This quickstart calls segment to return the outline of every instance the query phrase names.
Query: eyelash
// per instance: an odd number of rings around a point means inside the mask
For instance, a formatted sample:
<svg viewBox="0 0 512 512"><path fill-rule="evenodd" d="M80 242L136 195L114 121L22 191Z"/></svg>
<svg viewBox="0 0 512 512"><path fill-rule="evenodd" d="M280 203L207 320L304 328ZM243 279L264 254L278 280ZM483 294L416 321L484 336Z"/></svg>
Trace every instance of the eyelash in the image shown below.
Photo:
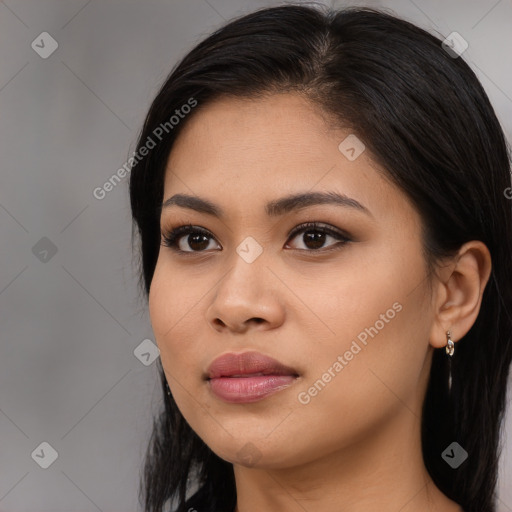
<svg viewBox="0 0 512 512"><path fill-rule="evenodd" d="M287 240L290 240L301 232L312 231L320 232L332 236L340 241L325 249L294 249L297 250L312 253L319 252L324 253L339 249L348 243L352 241L349 237L341 232L323 224L316 222L308 222L295 227L290 233ZM208 252L206 250L200 251L184 251L178 248L178 242L184 235L195 234L199 234L209 238L214 238L208 231L202 228L188 224L174 228L169 232L162 235L163 240L162 245L170 248L177 253L187 256Z"/></svg>

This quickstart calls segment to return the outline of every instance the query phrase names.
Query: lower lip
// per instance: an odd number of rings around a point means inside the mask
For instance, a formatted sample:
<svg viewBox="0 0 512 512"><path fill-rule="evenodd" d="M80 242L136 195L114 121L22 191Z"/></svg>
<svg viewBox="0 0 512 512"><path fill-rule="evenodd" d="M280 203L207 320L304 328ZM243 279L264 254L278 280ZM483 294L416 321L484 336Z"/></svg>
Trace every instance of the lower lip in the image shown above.
<svg viewBox="0 0 512 512"><path fill-rule="evenodd" d="M289 375L268 375L264 376L242 377L223 377L210 379L209 384L211 391L218 397L226 402L235 403L248 403L258 401L264 398L288 387L295 381L296 377Z"/></svg>

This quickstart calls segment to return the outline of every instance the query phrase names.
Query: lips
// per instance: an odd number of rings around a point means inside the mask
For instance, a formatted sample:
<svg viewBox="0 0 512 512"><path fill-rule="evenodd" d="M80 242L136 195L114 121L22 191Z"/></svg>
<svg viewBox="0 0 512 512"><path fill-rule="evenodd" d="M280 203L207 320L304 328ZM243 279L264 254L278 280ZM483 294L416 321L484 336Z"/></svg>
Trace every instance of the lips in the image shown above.
<svg viewBox="0 0 512 512"><path fill-rule="evenodd" d="M205 377L208 386L213 395L227 403L236 404L244 404L259 401L291 386L299 376L296 370L258 352L247 352L240 354L229 353L216 358L208 369L208 373Z"/></svg>
<svg viewBox="0 0 512 512"><path fill-rule="evenodd" d="M292 376L297 377L298 373L295 369L285 365L274 359L258 352L245 352L241 354L230 353L225 354L215 359L208 368L206 378L208 380L223 377L240 378L255 376L264 376L268 375L285 376Z"/></svg>

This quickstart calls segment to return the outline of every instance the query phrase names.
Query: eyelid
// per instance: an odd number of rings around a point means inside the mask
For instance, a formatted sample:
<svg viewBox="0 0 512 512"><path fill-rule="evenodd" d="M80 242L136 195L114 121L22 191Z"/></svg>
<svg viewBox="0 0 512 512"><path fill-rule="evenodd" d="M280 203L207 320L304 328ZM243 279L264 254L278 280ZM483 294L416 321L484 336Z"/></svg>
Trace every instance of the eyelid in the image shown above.
<svg viewBox="0 0 512 512"><path fill-rule="evenodd" d="M317 230L325 233L335 238L342 239L348 241L353 239L351 235L329 224L316 221L311 221L300 224L292 229L288 235L287 240L295 236L299 233L304 231L313 230ZM313 251L307 251L310 252L315 252Z"/></svg>

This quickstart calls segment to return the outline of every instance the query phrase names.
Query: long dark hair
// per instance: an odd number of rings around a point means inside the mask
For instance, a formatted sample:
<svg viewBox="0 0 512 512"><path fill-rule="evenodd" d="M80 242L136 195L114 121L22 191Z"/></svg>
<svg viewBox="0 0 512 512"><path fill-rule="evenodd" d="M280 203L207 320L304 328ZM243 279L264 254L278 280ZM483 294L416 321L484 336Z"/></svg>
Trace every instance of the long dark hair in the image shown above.
<svg viewBox="0 0 512 512"><path fill-rule="evenodd" d="M461 55L457 59L443 48L441 39L384 11L353 7L335 11L321 6L287 5L259 10L232 21L196 45L172 70L150 107L137 143L137 159L131 171L130 196L134 222L132 235L139 235L140 288L147 300L160 246L160 209L166 165L174 140L188 120L209 102L221 96L250 97L277 92L300 92L337 123L357 135L393 182L411 199L422 219L425 260L431 270L442 256L452 255L465 241L480 240L488 246L492 259L492 271L475 324L458 344L452 365L453 384L451 397L447 385L447 359L444 349L435 349L422 415L422 448L426 468L439 489L469 512L494 512L502 422L506 400L507 379L512 355L512 203L503 193L510 185L510 148L484 89ZM190 427L167 392L164 372L158 359L164 404L149 442L140 492L144 491L144 512L160 512L171 503L181 512L193 503L200 511L233 511L237 499L232 464L217 457ZM467 460L454 471L440 455L455 440L470 454ZM193 480L199 486L194 501L186 502ZM143 156L142 146L154 146Z"/></svg>

